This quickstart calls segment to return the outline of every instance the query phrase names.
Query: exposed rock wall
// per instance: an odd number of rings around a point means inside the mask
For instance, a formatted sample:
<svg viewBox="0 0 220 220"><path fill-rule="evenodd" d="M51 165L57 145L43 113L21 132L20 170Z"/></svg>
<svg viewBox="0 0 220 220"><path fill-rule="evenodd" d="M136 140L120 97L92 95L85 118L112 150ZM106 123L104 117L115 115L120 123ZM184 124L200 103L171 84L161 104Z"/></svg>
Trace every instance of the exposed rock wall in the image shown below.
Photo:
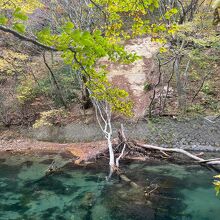
<svg viewBox="0 0 220 220"><path fill-rule="evenodd" d="M150 100L150 96L152 95L152 91L143 91L146 84L150 85L156 83L157 79L156 68L154 62L154 56L158 50L158 44L151 42L151 38L139 38L137 39L130 40L125 43L125 47L126 51L137 54L141 58L133 63L128 65L124 65L112 63L110 65L107 60L103 59L100 63L107 65L109 73L109 78L113 83L115 85L120 88L124 89L129 92L130 97L134 104L134 114L135 118L139 118L143 116L147 107L149 106Z"/></svg>

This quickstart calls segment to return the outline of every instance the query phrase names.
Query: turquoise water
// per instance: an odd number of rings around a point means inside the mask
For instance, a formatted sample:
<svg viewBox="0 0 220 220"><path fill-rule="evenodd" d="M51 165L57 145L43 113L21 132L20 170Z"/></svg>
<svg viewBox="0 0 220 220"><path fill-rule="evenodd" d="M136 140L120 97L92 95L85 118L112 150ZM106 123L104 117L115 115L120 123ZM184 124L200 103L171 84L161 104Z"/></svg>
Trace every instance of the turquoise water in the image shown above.
<svg viewBox="0 0 220 220"><path fill-rule="evenodd" d="M110 182L106 182L105 178L107 174L108 167L101 162L96 165L92 164L85 167L78 167L69 162L68 157L56 156L55 164L60 167L64 166L60 171L51 175L44 174L55 155L14 155L9 153L0 156L0 220L64 220L149 220L216 220L220 220L220 199L215 196L214 188L212 184L214 172L199 166L185 166L158 162L144 163L127 163L122 167L128 177L141 187L135 188L122 181L117 177L113 177ZM145 193L152 191L151 195L146 197Z"/></svg>

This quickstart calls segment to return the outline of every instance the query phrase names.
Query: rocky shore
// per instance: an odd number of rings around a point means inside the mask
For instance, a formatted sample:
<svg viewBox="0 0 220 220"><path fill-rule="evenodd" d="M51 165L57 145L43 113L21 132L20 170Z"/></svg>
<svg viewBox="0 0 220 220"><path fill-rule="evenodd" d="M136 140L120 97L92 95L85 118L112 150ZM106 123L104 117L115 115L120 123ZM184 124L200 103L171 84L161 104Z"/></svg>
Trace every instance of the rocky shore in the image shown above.
<svg viewBox="0 0 220 220"><path fill-rule="evenodd" d="M76 163L84 162L96 157L101 154L108 151L107 145L99 126L95 123L86 124L82 123L75 123L60 127L45 127L37 129L24 129L17 133L13 130L0 131L0 151L3 152L5 151L14 153L21 152L26 154L31 153L31 154L40 152L67 153L71 155ZM185 119L162 118L149 121L144 120L136 122L123 122L127 138L141 141L153 145L163 147L172 147L179 148L191 151L203 152L207 152L207 154L220 152L220 118L214 117L199 117L201 118ZM114 122L113 138L117 138L117 132L120 126L121 122Z"/></svg>
<svg viewBox="0 0 220 220"><path fill-rule="evenodd" d="M220 151L220 117L198 117L200 118L188 119L158 118L154 120L143 120L136 122L123 122L125 128L126 136L133 139L144 141L149 144L152 144L163 147L176 147L188 150L203 151ZM28 131L29 137L39 140L44 141L68 143L85 142L91 142L103 140L105 139L97 123L84 124L86 123L73 123L68 125L59 127L45 127L38 129L31 129ZM122 122L113 122L113 138L117 137L117 132Z"/></svg>

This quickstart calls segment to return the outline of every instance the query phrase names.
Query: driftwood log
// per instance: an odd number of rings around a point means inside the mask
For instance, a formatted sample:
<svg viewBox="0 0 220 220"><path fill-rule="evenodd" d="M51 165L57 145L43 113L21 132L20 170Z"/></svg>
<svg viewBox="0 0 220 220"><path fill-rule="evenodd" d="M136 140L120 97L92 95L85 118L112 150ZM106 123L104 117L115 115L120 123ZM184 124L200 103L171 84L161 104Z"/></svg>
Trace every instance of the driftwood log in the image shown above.
<svg viewBox="0 0 220 220"><path fill-rule="evenodd" d="M185 150L177 148L165 148L151 145L145 144L138 144L137 142L137 146L141 147L147 150L157 150L163 152L171 152L178 153L188 156L188 157L193 159L194 160L199 162L200 163L206 164L209 165L220 165L220 158L207 159L207 160L197 156Z"/></svg>
<svg viewBox="0 0 220 220"><path fill-rule="evenodd" d="M166 148L152 145L146 144L141 143L133 140L128 140L128 139L125 135L124 129L122 124L120 131L119 129L118 134L119 144L124 147L123 148L119 157L119 159L123 158L123 157L125 154L125 147L127 147L129 149L133 149L134 151L145 152L154 150L159 152L166 156L167 158L170 157L167 153L169 152L174 153L179 153L184 155L192 159L202 165L206 164L207 165L213 166L214 165L220 165L220 158L218 158L204 159L198 156L183 149L177 148Z"/></svg>
<svg viewBox="0 0 220 220"><path fill-rule="evenodd" d="M143 188L134 182L128 177L123 173L120 172L119 164L119 160L127 156L126 149L129 151L137 152L141 152L142 154L146 154L150 151L157 151L163 155L166 157L164 158L168 158L172 157L166 153L172 152L170 153L177 153L182 154L192 159L197 162L201 165L206 165L213 169L217 171L219 171L219 169L213 166L218 165L220 165L220 158L204 159L198 156L203 155L203 154L204 153L195 155L194 154L182 149L178 148L167 148L145 144L132 140L128 140L123 129L125 128L121 124L121 128L118 132L118 143L117 147L121 145L121 152L120 150L119 155L116 159L116 166L115 170L122 180L128 183L133 187L139 189Z"/></svg>

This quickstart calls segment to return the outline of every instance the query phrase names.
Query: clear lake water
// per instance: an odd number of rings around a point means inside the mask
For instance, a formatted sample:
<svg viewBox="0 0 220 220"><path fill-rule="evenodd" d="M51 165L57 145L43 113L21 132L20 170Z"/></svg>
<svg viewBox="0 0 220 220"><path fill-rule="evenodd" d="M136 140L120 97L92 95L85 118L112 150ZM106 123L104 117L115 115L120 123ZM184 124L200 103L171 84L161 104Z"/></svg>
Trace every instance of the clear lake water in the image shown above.
<svg viewBox="0 0 220 220"><path fill-rule="evenodd" d="M216 197L213 183L213 177L216 173L204 167L196 165L180 165L164 162L127 162L121 166L126 175L140 187L136 188L125 182L116 176L112 177L111 181L106 181L106 176L108 173L108 166L103 162L99 162L96 165L92 164L85 167L76 166L70 162L68 157L50 154L38 155L40 154L30 155L6 153L0 156L0 220L220 220L220 198ZM55 164L62 169L55 173L49 175L45 175L45 171L52 162L55 157Z"/></svg>

